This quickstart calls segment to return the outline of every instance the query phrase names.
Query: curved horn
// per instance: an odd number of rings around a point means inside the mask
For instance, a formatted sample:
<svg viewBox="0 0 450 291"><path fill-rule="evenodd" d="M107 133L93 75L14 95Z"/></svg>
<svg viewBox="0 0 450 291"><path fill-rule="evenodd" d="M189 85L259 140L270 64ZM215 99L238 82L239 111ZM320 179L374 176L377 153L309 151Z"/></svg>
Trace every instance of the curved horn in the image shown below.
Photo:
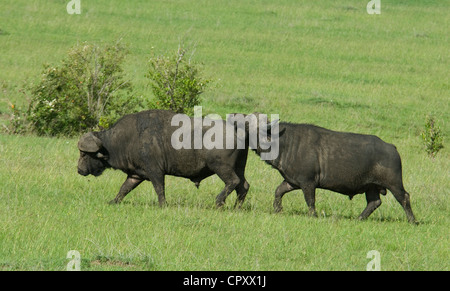
<svg viewBox="0 0 450 291"><path fill-rule="evenodd" d="M278 122L279 124L279 119L275 119L277 120L274 120L270 123L269 124L265 124L261 125L262 130L267 131L265 132L270 132L273 126L275 126Z"/></svg>
<svg viewBox="0 0 450 291"><path fill-rule="evenodd" d="M80 139L78 143L78 146L79 150L86 152L98 152L102 147L102 141L91 132L88 133L84 134Z"/></svg>

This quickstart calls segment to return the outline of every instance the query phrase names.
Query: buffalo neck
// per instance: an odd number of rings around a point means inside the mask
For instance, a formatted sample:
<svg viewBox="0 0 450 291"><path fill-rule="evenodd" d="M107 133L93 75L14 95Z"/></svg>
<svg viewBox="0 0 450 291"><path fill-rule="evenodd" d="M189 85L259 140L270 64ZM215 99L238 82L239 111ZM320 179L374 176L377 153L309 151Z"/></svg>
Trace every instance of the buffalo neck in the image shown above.
<svg viewBox="0 0 450 291"><path fill-rule="evenodd" d="M103 147L106 151L108 155L108 159L107 162L110 167L114 169L121 169L127 163L125 160L128 155L126 154L126 150L128 142L127 140L119 135L114 134L114 129L104 130L106 131L97 132L96 134L102 142Z"/></svg>

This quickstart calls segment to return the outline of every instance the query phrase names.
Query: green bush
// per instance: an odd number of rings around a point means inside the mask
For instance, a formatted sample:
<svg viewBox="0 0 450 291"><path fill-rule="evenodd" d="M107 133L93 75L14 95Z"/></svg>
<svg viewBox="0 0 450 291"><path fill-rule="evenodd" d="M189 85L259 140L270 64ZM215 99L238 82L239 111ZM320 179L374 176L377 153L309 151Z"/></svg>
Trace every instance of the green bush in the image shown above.
<svg viewBox="0 0 450 291"><path fill-rule="evenodd" d="M61 136L72 136L99 127L107 127L124 114L134 111L139 103L131 95L131 83L124 79L124 74L121 66L127 53L126 49L118 42L117 43L101 46L94 44L83 43L75 46L69 50L67 58L63 60L61 64L56 66L46 66L38 84L30 86L31 99L25 118L34 132L40 135Z"/></svg>
<svg viewBox="0 0 450 291"><path fill-rule="evenodd" d="M423 131L421 132L421 136L425 146L425 149L429 156L434 158L439 150L443 148L443 138L442 133L433 116L429 114L426 119L425 127Z"/></svg>
<svg viewBox="0 0 450 291"><path fill-rule="evenodd" d="M197 66L191 62L191 60L186 58L188 50L180 47L175 54L168 56L151 57L150 62L150 67L147 76L150 79L152 91L156 99L152 106L158 108L171 110L178 113L184 113L192 115L194 106L199 105L200 101L200 97L210 80L202 79L199 75L199 70Z"/></svg>
<svg viewBox="0 0 450 291"><path fill-rule="evenodd" d="M30 131L30 124L27 119L27 117L28 117L26 112L16 108L14 104L11 104L10 122L8 126L4 126L3 130L7 129L6 130L7 133L18 134L23 134Z"/></svg>

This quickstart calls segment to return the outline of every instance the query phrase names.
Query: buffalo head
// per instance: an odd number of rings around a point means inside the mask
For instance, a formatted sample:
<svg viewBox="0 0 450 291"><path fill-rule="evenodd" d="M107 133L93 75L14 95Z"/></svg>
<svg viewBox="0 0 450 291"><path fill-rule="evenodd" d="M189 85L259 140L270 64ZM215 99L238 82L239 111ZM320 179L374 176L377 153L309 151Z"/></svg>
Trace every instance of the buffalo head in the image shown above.
<svg viewBox="0 0 450 291"><path fill-rule="evenodd" d="M100 176L108 166L107 162L108 156L106 150L102 147L102 142L92 131L83 135L80 139L78 143L78 147L80 151L80 157L78 163L78 173L81 175L86 176L90 174L96 176Z"/></svg>

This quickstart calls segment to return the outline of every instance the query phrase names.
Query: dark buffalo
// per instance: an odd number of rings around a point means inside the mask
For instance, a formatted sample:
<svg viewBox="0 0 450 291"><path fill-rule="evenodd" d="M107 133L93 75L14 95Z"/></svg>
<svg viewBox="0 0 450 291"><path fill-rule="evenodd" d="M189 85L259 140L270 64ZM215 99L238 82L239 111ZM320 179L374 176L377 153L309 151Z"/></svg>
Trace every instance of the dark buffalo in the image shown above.
<svg viewBox="0 0 450 291"><path fill-rule="evenodd" d="M177 127L170 124L175 113L163 110L150 110L134 114L126 115L108 130L99 132L91 132L82 136L78 143L80 154L78 165L78 173L85 176L91 174L95 176L101 175L105 169L110 168L121 170L128 175L112 203L120 203L124 197L144 180L151 181L158 196L160 206L165 205L165 191L164 182L165 174L187 178L193 181L197 187L202 180L214 174L218 175L225 183L225 187L216 198L217 207L223 205L227 196L235 189L237 196L236 205L241 206L249 189L249 185L244 176L248 152L248 147L241 149L198 149L174 148L171 143L172 136ZM203 135L209 127L204 127L202 131ZM221 120L216 122L226 122Z"/></svg>
<svg viewBox="0 0 450 291"><path fill-rule="evenodd" d="M367 206L358 218L365 219L381 204L380 194L386 195L386 189L390 190L396 199L402 206L410 223L415 223L416 221L411 208L409 194L405 191L402 180L402 171L401 160L395 146L385 142L376 136L332 131L313 125L303 124L279 123L279 156L275 159L266 161L280 172L284 179L275 192L274 208L276 212L282 211L282 198L284 194L296 189L302 189L307 204L309 208L309 215L317 216L315 208L315 189L319 188L333 191L347 195L351 198L357 194L366 193ZM259 148L255 151L260 155L262 150Z"/></svg>

